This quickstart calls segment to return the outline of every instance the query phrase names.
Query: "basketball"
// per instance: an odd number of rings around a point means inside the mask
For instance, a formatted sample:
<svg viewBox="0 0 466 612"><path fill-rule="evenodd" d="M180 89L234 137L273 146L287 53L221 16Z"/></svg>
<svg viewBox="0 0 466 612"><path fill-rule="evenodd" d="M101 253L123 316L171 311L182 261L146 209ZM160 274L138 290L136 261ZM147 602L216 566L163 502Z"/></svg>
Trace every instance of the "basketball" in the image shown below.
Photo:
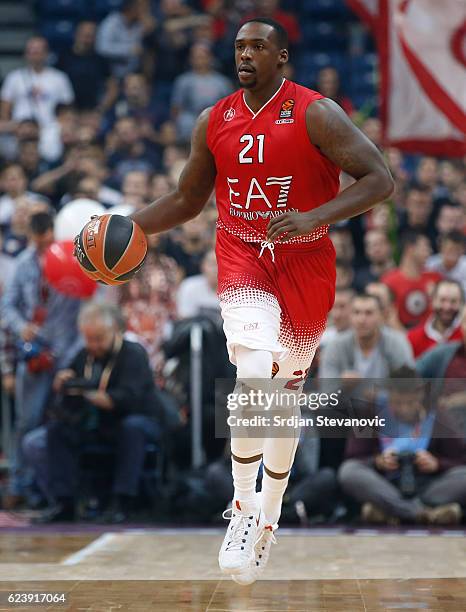
<svg viewBox="0 0 466 612"><path fill-rule="evenodd" d="M107 285L120 285L129 281L137 273L144 263L147 252L147 243L145 235L139 226L129 217L113 214L106 214L93 217L84 227L75 240L75 254L82 269L90 278Z"/></svg>

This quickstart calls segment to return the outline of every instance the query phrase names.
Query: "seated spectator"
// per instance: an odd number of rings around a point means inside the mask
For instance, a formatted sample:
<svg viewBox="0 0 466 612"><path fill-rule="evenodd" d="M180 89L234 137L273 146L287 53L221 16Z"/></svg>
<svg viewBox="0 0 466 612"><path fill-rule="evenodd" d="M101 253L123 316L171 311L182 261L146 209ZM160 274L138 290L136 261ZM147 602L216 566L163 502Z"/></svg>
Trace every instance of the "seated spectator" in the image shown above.
<svg viewBox="0 0 466 612"><path fill-rule="evenodd" d="M174 187L174 185L170 180L168 176L164 174L155 174L152 178L150 188L150 201L154 201L172 191Z"/></svg>
<svg viewBox="0 0 466 612"><path fill-rule="evenodd" d="M213 233L211 232L205 215L201 214L178 228L170 232L163 240L160 246L164 253L173 258L182 269L186 276L192 276L200 273L200 266L206 252L213 248L212 239Z"/></svg>
<svg viewBox="0 0 466 612"><path fill-rule="evenodd" d="M158 101L151 96L150 92L149 83L143 74L135 73L130 73L124 77L122 94L107 114L105 122L111 130L115 121L123 117L132 117L138 122L142 134L147 140L157 144L161 143L162 137L158 130L169 118L169 108L165 100Z"/></svg>
<svg viewBox="0 0 466 612"><path fill-rule="evenodd" d="M140 66L143 53L144 38L153 32L155 27L155 21L151 16L146 3L141 0L123 0L120 9L109 14L100 24L97 32L96 43L96 52L109 61L113 76L120 79L130 72L135 72Z"/></svg>
<svg viewBox="0 0 466 612"><path fill-rule="evenodd" d="M440 177L441 187L437 187L437 197L443 197L452 199L455 191L460 184L464 176L465 171L464 168L464 164L459 160L445 160L440 163Z"/></svg>
<svg viewBox="0 0 466 612"><path fill-rule="evenodd" d="M39 143L38 139L30 138L32 139L26 139L18 140L18 152L16 160L19 165L23 168L29 185L35 178L49 170L50 165L46 160L41 157L39 149Z"/></svg>
<svg viewBox="0 0 466 612"><path fill-rule="evenodd" d="M387 235L383 232L378 230L368 230L364 237L365 254L369 262L368 266L357 268L354 282L355 288L359 291L363 291L369 282L377 282L383 274L395 267L392 252L392 247Z"/></svg>
<svg viewBox="0 0 466 612"><path fill-rule="evenodd" d="M454 341L462 339L462 332L460 322L462 310L464 306L464 295L462 287L457 281L445 279L440 281L435 285L432 297L432 313L426 321L411 329L408 333L407 337L411 344L416 359L428 350L441 343Z"/></svg>
<svg viewBox="0 0 466 612"><path fill-rule="evenodd" d="M432 247L435 248L436 244L436 231L433 221L433 201L431 191L427 187L417 184L413 184L406 193L404 210L400 212L399 216L398 229L400 236L409 230L413 230L421 232L429 238Z"/></svg>
<svg viewBox="0 0 466 612"><path fill-rule="evenodd" d="M176 124L178 136L181 142L189 142L196 119L202 110L213 105L221 98L230 94L232 90L231 84L227 78L213 69L213 57L209 47L203 44L197 43L191 47L190 54L191 71L182 74L175 80L172 99L172 115Z"/></svg>
<svg viewBox="0 0 466 612"><path fill-rule="evenodd" d="M381 304L383 321L385 325L391 328L405 333L405 329L399 319L395 301L396 300L394 292L386 285L380 282L372 282L367 284L365 291L368 295L372 295L377 297Z"/></svg>
<svg viewBox="0 0 466 612"><path fill-rule="evenodd" d="M149 203L150 199L149 194L149 177L147 172L141 171L133 171L126 174L123 180L122 186L123 204L128 204L134 207L135 210L145 206Z"/></svg>
<svg viewBox="0 0 466 612"><path fill-rule="evenodd" d="M38 194L27 190L27 177L22 167L19 164L13 163L4 168L0 175L1 188L4 193L0 198L0 227L7 228L13 215L18 202L23 201L33 202L42 201L47 201Z"/></svg>
<svg viewBox="0 0 466 612"><path fill-rule="evenodd" d="M338 334L324 346L320 356L319 373L319 378L330 378L334 379L349 378L385 378L390 371L406 365L413 366L414 362L410 345L402 333L387 327L383 323L381 303L378 298L372 295L363 294L354 296L352 302L351 325L349 329Z"/></svg>
<svg viewBox="0 0 466 612"><path fill-rule="evenodd" d="M332 229L330 233L330 238L332 241L336 254L336 259L352 266L355 255L355 248L351 230L346 226L340 226Z"/></svg>
<svg viewBox="0 0 466 612"><path fill-rule="evenodd" d="M159 243L160 235L150 235L149 240L149 247L145 264L138 274L128 283L118 288L118 303L127 321L128 330L134 333L148 353L152 370L155 375L159 376L163 363L163 356L160 348L163 341L170 335L172 323L176 318L176 293L182 274L175 261L164 253Z"/></svg>
<svg viewBox="0 0 466 612"><path fill-rule="evenodd" d="M466 295L466 256L465 252L466 238L464 234L457 230L452 231L444 234L439 237L440 244L439 253L430 256L427 261L426 265L426 269L437 272L443 276L461 283Z"/></svg>
<svg viewBox="0 0 466 612"><path fill-rule="evenodd" d="M439 210L436 222L436 229L439 235L439 239L443 235L454 231L458 231L465 234L466 226L466 214L460 206L450 200L446 200L441 206Z"/></svg>
<svg viewBox="0 0 466 612"><path fill-rule="evenodd" d="M346 459L339 471L339 481L344 491L363 505L362 518L369 522L397 524L401 521L434 524L458 524L461 520L462 514L461 507L466 501L466 482L465 449L463 441L455 435L455 431L451 423L434 409L426 410L427 395L424 383L415 377L414 371L405 368L393 373L388 394L380 394L376 400L375 413L386 419L384 427L379 429L373 437L359 437L353 434L347 442Z"/></svg>
<svg viewBox="0 0 466 612"><path fill-rule="evenodd" d="M432 249L427 238L422 232L410 230L401 236L401 258L399 267L384 274L380 280L394 292L396 299L396 304L400 321L405 327L410 328L424 321L429 314L430 306L430 294L435 282L441 279L441 275L433 271L426 270L425 266Z"/></svg>
<svg viewBox="0 0 466 612"><path fill-rule="evenodd" d="M354 294L354 290L348 288L336 289L334 303L332 309L329 314L329 322L322 336L320 344L321 347L330 341L341 332L345 331L350 328L351 305Z"/></svg>
<svg viewBox="0 0 466 612"><path fill-rule="evenodd" d="M466 369L466 308L464 308L461 319L462 340L441 344L425 352L417 361L416 368L419 374L424 378L434 378L442 386L440 404L444 410L458 410L463 412L463 422L466 427L466 390L464 381Z"/></svg>
<svg viewBox="0 0 466 612"><path fill-rule="evenodd" d="M54 161L59 157L61 144L57 130L55 115L57 104L71 104L74 99L73 89L67 75L59 70L46 66L48 51L47 41L41 37L33 37L27 42L25 51L26 67L14 70L7 75L3 84L0 95L1 102L0 119L18 121L33 118L39 123L41 131L40 138L40 145L41 155L48 161Z"/></svg>
<svg viewBox="0 0 466 612"><path fill-rule="evenodd" d="M336 289L354 289L354 278L355 274L353 266L351 264L341 260L337 258L336 263Z"/></svg>
<svg viewBox="0 0 466 612"><path fill-rule="evenodd" d="M160 165L160 156L156 149L143 136L138 122L133 117L125 117L118 120L115 125L113 132L109 135L107 151L108 155L108 166L112 171L114 179L119 185L126 174L131 171L140 171L151 173L154 169L158 169Z"/></svg>
<svg viewBox="0 0 466 612"><path fill-rule="evenodd" d="M116 82L110 78L110 72L108 62L95 51L96 24L91 21L82 21L77 25L72 46L61 54L57 63L57 67L68 75L72 84L75 95L75 105L78 110L95 108L99 105L103 108L108 108L116 96Z"/></svg>
<svg viewBox="0 0 466 612"><path fill-rule="evenodd" d="M47 472L48 496L57 502L41 516L40 522L57 522L73 520L76 516L76 500L79 492L78 483L79 456L89 442L107 444L115 453L115 468L113 484L114 499L106 518L111 522L124 522L132 510L132 503L138 493L145 455L145 444L150 441L157 441L161 435L157 402L153 378L146 352L140 344L123 339L120 328L121 316L113 307L103 303L90 303L81 310L79 317L79 329L84 341L84 347L75 357L68 368L57 372L54 381L54 389L58 395L54 418L47 426Z"/></svg>
<svg viewBox="0 0 466 612"><path fill-rule="evenodd" d="M432 195L438 183L439 175L439 166L438 161L434 157L426 156L427 157L422 157L418 164L415 174L416 182L422 187L426 188Z"/></svg>
<svg viewBox="0 0 466 612"><path fill-rule="evenodd" d="M317 77L316 90L324 96L334 101L349 115L353 114L354 110L351 100L343 94L341 90L340 77L338 71L333 66L329 66L321 69L318 73Z"/></svg>
<svg viewBox="0 0 466 612"><path fill-rule="evenodd" d="M219 303L217 295L217 265L215 253L212 249L204 255L201 265L201 274L191 276L181 282L179 286L176 298L177 306L177 313L179 318L187 318L196 316L202 314L206 311L212 310L219 313Z"/></svg>

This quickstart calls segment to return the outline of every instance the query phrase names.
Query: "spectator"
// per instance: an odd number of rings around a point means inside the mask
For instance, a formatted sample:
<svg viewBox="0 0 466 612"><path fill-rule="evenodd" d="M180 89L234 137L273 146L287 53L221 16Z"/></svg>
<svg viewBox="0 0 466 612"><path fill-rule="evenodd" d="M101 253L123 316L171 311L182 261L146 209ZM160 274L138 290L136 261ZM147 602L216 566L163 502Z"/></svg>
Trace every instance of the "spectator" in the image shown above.
<svg viewBox="0 0 466 612"><path fill-rule="evenodd" d="M437 186L439 178L439 170L438 161L433 157L429 157L425 156L420 160L416 170L415 177L418 184L432 193L432 194Z"/></svg>
<svg viewBox="0 0 466 612"><path fill-rule="evenodd" d="M439 210L436 222L436 228L440 237L443 235L455 230L463 233L464 235L466 228L466 214L460 206L453 202L446 200L442 205Z"/></svg>
<svg viewBox="0 0 466 612"><path fill-rule="evenodd" d="M157 131L169 118L169 110L166 100L158 101L151 96L148 82L143 74L135 73L130 73L124 77L122 95L117 101L112 109L108 113L105 121L111 129L117 119L124 117L132 117L138 122L143 136L148 140L159 145L162 141L162 135Z"/></svg>
<svg viewBox="0 0 466 612"><path fill-rule="evenodd" d="M19 256L14 274L6 288L1 305L1 314L5 327L13 336L18 346L18 362L16 384L16 401L15 406L17 414L15 440L11 464L7 498L3 505L11 508L20 503L27 492L29 481L22 454L21 445L24 435L41 424L47 399L56 370L64 367L75 352L79 343L76 324L80 301L56 292L43 277L42 260L45 250L53 243L53 219L50 214L42 212L33 215L30 220L30 247ZM31 348L39 353L35 360L28 355Z"/></svg>
<svg viewBox="0 0 466 612"><path fill-rule="evenodd" d="M194 317L201 314L207 310L212 310L219 313L219 304L217 294L217 265L215 253L212 249L204 255L201 265L201 274L197 275L191 276L181 282L176 296L177 306L177 313L179 318L185 318Z"/></svg>
<svg viewBox="0 0 466 612"><path fill-rule="evenodd" d="M160 157L156 150L143 137L138 123L133 117L125 117L120 119L116 122L115 127L108 141L108 166L113 171L113 180L120 184L127 173L131 171L141 171L149 173L160 166Z"/></svg>
<svg viewBox="0 0 466 612"><path fill-rule="evenodd" d="M23 169L19 164L13 163L4 168L0 176L1 186L4 193L0 198L0 227L7 228L10 223L13 214L18 203L25 200L30 202L35 201L46 201L39 194L27 191L27 178Z"/></svg>
<svg viewBox="0 0 466 612"><path fill-rule="evenodd" d="M463 441L455 435L451 424L434 410L426 410L427 397L423 382L415 379L415 374L405 368L393 373L393 382L387 395L379 395L375 412L386 419L385 427L381 428L374 437L357 437L353 435L348 441L345 461L339 470L339 479L344 492L363 504L362 515L367 522L396 523L400 521L434 524L458 524L462 516L460 504L466 503L466 480L465 449Z"/></svg>
<svg viewBox="0 0 466 612"><path fill-rule="evenodd" d="M383 325L381 305L377 297L364 294L354 296L352 301L351 328L338 334L324 346L321 354L319 372L319 378L385 378L390 371L406 365L414 365L411 348L403 334Z"/></svg>
<svg viewBox="0 0 466 612"><path fill-rule="evenodd" d="M336 68L329 66L320 70L317 76L317 82L316 87L317 91L327 98L331 99L341 106L346 113L351 116L354 110L351 100L342 93L341 89L340 76Z"/></svg>
<svg viewBox="0 0 466 612"><path fill-rule="evenodd" d="M147 172L141 171L133 171L127 173L124 178L122 185L123 203L131 205L136 209L143 207L149 203L149 177Z"/></svg>
<svg viewBox="0 0 466 612"><path fill-rule="evenodd" d="M441 344L425 352L417 362L416 367L419 374L424 378L434 378L442 386L440 404L443 409L450 410L459 410L463 412L463 424L466 411L466 391L464 381L466 369L466 309L464 307L461 318L462 340Z"/></svg>
<svg viewBox="0 0 466 612"><path fill-rule="evenodd" d="M172 191L174 187L168 176L164 174L155 174L152 178L151 183L150 200L154 201L160 197L167 194Z"/></svg>
<svg viewBox="0 0 466 612"><path fill-rule="evenodd" d="M381 281L390 287L396 297L396 304L400 321L405 327L410 328L422 322L428 316L430 305L430 293L434 283L441 279L441 275L436 272L425 270L425 266L431 250L427 237L418 231L407 231L401 238L401 259L399 267L386 273L382 276Z"/></svg>
<svg viewBox="0 0 466 612"><path fill-rule="evenodd" d="M335 227L330 233L330 237L334 246L337 260L349 265L352 265L355 257L355 248L351 230L347 227Z"/></svg>
<svg viewBox="0 0 466 612"><path fill-rule="evenodd" d="M363 291L369 282L377 282L383 274L392 269L395 265L392 254L392 247L387 235L383 232L379 230L368 230L364 237L364 243L366 256L369 262L368 266L357 269L354 284L358 291Z"/></svg>
<svg viewBox="0 0 466 612"><path fill-rule="evenodd" d="M354 281L354 274L355 274L353 266L351 264L337 258L336 263L336 289L351 289L355 287L353 285Z"/></svg>
<svg viewBox="0 0 466 612"><path fill-rule="evenodd" d="M49 170L49 164L41 156L39 150L39 143L38 139L23 139L18 141L18 147L17 162L24 170L29 185L35 178Z"/></svg>
<svg viewBox="0 0 466 612"><path fill-rule="evenodd" d="M464 294L461 286L457 281L445 279L438 282L435 286L432 296L432 314L426 321L411 329L408 334L408 339L412 345L415 358L417 358L428 350L441 343L454 341L462 339L462 333L460 323L461 314L464 304Z"/></svg>
<svg viewBox="0 0 466 612"><path fill-rule="evenodd" d="M71 104L74 99L73 89L67 75L59 70L46 66L48 51L47 41L41 37L32 37L26 44L25 55L27 66L10 72L5 79L0 94L1 102L0 119L5 120L11 119L16 122L32 118L36 120L41 128L40 141L40 147L41 155L48 161L54 161L59 157L61 145L56 123L55 112L58 104Z"/></svg>
<svg viewBox="0 0 466 612"><path fill-rule="evenodd" d="M440 165L440 174L439 172L441 186L437 188L437 197L442 197L452 199L455 191L460 184L465 174L464 164L459 160L443 160Z"/></svg>
<svg viewBox="0 0 466 612"><path fill-rule="evenodd" d="M294 15L280 9L280 0L255 0L255 11L245 16L245 21L257 17L263 17L273 19L282 25L287 32L290 45L297 45L301 39L301 33L298 21Z"/></svg>
<svg viewBox="0 0 466 612"><path fill-rule="evenodd" d="M383 321L385 325L391 328L405 333L405 329L399 319L395 301L396 300L394 292L385 284L381 282L372 282L367 284L365 291L368 295L372 295L377 297L381 304Z"/></svg>
<svg viewBox="0 0 466 612"><path fill-rule="evenodd" d="M204 214L202 214L197 217L184 224L176 230L169 233L161 245L162 250L168 255L173 258L182 269L186 276L192 276L200 273L200 267L205 253L213 247L212 242L212 233L209 229L208 223Z"/></svg>
<svg viewBox="0 0 466 612"><path fill-rule="evenodd" d="M110 74L108 62L95 52L96 23L90 21L83 21L77 24L72 47L61 54L57 63L57 67L68 75L72 84L75 95L75 105L78 110L87 109L93 109L97 107L108 108L115 99L117 90L117 84L114 79L109 78Z"/></svg>
<svg viewBox="0 0 466 612"><path fill-rule="evenodd" d="M454 230L440 236L440 246L439 253L430 256L427 261L426 268L436 272L447 278L457 281L463 285L463 290L466 295L466 256L465 252L466 238L459 230Z"/></svg>
<svg viewBox="0 0 466 612"><path fill-rule="evenodd" d="M111 13L102 21L97 31L96 44L96 49L99 54L110 62L113 76L120 79L130 72L135 72L140 67L143 50L144 38L153 32L155 27L155 21L148 10L147 5L143 0L124 0L119 10Z"/></svg>
<svg viewBox="0 0 466 612"><path fill-rule="evenodd" d="M344 288L342 289L337 289L335 293L335 298L333 306L329 316L330 324L326 328L321 339L320 346L322 347L330 341L341 332L343 332L350 328L351 305L354 295L354 291L349 288Z"/></svg>
<svg viewBox="0 0 466 612"><path fill-rule="evenodd" d="M75 519L75 504L78 493L78 460L80 452L87 443L97 440L108 445L114 451L116 460L113 487L114 499L106 518L111 522L122 522L127 519L138 491L144 462L146 442L159 440L160 432L154 383L146 352L140 344L123 339L120 329L121 316L115 309L107 304L91 303L83 308L79 316L79 328L84 341L84 347L75 357L68 368L58 371L54 380L54 390L61 395L56 417L47 427L47 455L49 496L57 501L41 518L41 522L57 522Z"/></svg>
<svg viewBox="0 0 466 612"><path fill-rule="evenodd" d="M127 284L121 286L118 290L118 302L128 323L128 330L134 333L148 352L152 371L159 376L163 363L163 358L160 347L164 339L170 335L172 322L176 317L176 291L182 274L175 261L164 253L159 244L159 236L153 234L149 239L149 248L146 262L138 274Z"/></svg>
<svg viewBox="0 0 466 612"><path fill-rule="evenodd" d="M428 187L415 184L410 187L407 192L405 202L405 210L400 213L399 218L399 236L409 230L419 231L428 236L431 243L431 246L435 248L436 244L435 240L436 234L432 216L433 206L432 194Z"/></svg>
<svg viewBox="0 0 466 612"><path fill-rule="evenodd" d="M190 48L190 61L192 69L176 78L174 85L172 101L172 115L175 120L179 139L183 142L189 142L196 119L202 110L214 104L221 98L230 94L232 89L230 82L221 74L212 69L213 59L211 51L206 45L198 43Z"/></svg>

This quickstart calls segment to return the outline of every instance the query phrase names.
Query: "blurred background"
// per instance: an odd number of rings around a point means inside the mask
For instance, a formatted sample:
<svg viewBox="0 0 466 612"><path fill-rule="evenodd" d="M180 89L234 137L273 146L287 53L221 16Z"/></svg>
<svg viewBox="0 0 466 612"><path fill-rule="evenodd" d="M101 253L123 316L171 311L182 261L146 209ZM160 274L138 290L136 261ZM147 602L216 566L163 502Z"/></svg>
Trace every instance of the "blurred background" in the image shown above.
<svg viewBox="0 0 466 612"><path fill-rule="evenodd" d="M227 356L216 292L215 201L213 196L200 216L183 226L151 238L147 263L134 280L119 288L96 287L81 275L72 258L72 239L92 213L129 214L172 190L189 155L190 136L197 114L237 88L232 45L241 22L256 15L277 19L288 31L291 51L286 76L336 101L384 154L397 184L393 197L361 216L330 229L337 254L337 296L311 377L389 377L403 368L404 376L465 379L466 199L466 122L465 13L463 0L347 0L45 0L1 1L0 6L0 254L2 413L2 519L7 526L33 521L218 522L232 495L228 444L215 436L215 378L236 376ZM345 461L372 461L381 448L358 448L342 439L321 440L313 435L302 442L285 503L283 522L313 524L358 521L367 498L356 493L358 478ZM465 456L462 443L433 445L425 444L438 463L428 475L440 478L447 469L461 468L446 494L429 501L430 507L466 500ZM462 413L466 408L465 384L451 388L441 410ZM356 358L367 339L377 345L381 337L389 348L372 361ZM415 512L396 505L379 522L414 520ZM458 522L462 515L448 515L423 517L428 522ZM346 362L337 359L342 341L354 358ZM352 182L351 177L341 176L342 190ZM375 519L367 509L362 520Z"/></svg>

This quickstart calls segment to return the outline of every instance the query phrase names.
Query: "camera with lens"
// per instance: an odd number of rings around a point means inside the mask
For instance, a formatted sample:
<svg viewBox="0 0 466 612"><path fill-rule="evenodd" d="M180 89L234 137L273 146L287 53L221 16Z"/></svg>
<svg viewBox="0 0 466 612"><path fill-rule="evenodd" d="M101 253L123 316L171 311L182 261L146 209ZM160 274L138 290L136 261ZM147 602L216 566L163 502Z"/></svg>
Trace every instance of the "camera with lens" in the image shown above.
<svg viewBox="0 0 466 612"><path fill-rule="evenodd" d="M408 451L399 452L398 458L400 475L399 476L399 489L404 497L410 497L414 495L416 491L415 462L415 454Z"/></svg>
<svg viewBox="0 0 466 612"><path fill-rule="evenodd" d="M75 377L64 382L63 387L63 395L82 395L86 391L90 390L94 390L98 387L95 381L84 378Z"/></svg>

